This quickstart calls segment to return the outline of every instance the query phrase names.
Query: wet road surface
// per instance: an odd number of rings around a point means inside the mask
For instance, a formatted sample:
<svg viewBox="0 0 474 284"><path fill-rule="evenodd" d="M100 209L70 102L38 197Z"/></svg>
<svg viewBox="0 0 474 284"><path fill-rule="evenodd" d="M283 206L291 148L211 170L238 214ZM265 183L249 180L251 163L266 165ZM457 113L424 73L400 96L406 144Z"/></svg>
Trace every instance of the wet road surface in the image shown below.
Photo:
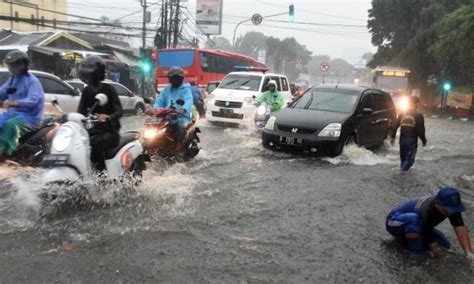
<svg viewBox="0 0 474 284"><path fill-rule="evenodd" d="M11 184L0 185L0 283L81 282L86 283L103 282L126 283L149 282L172 283L323 283L359 282L368 283L473 283L473 269L465 262L453 231L446 220L440 227L453 244L452 252L443 258L410 255L386 233L384 226L385 215L403 199L435 193L440 186L449 185L459 187L467 210L462 217L474 229L474 149L474 123L427 118L428 147L419 149L415 166L409 173L400 173L397 147L385 146L374 153L357 147L347 148L342 156L335 158L310 158L264 150L257 135L252 129L218 128L202 123L202 151L194 161L184 164L154 165L145 173L145 181L133 196L121 197L119 188L96 189L96 197L103 206L86 212L74 212L67 216L47 221L37 220L38 201L36 196L41 170L14 170L0 166L0 175L10 177ZM127 117L124 125L129 129L140 127L142 120Z"/></svg>

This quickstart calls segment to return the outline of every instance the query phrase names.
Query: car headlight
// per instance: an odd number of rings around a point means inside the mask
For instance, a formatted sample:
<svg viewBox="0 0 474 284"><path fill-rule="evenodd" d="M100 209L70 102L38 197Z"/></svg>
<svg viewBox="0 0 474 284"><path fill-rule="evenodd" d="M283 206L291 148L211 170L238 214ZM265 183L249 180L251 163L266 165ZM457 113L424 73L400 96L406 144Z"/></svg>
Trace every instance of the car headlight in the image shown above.
<svg viewBox="0 0 474 284"><path fill-rule="evenodd" d="M266 106L262 105L258 107L256 113L258 116L262 116L266 114L267 110L266 111Z"/></svg>
<svg viewBox="0 0 474 284"><path fill-rule="evenodd" d="M274 130L275 123L276 121L276 117L270 117L266 125L265 124L265 129L270 130Z"/></svg>
<svg viewBox="0 0 474 284"><path fill-rule="evenodd" d="M245 97L244 100L244 102L248 104L252 104L253 102L253 98L251 97Z"/></svg>
<svg viewBox="0 0 474 284"><path fill-rule="evenodd" d="M339 123L332 123L328 125L319 133L319 135L317 136L324 137L340 137L341 133L342 125Z"/></svg>
<svg viewBox="0 0 474 284"><path fill-rule="evenodd" d="M53 149L54 149L59 152L61 152L68 148L71 143L74 132L73 129L67 126L64 126L59 129L54 138L52 143Z"/></svg>

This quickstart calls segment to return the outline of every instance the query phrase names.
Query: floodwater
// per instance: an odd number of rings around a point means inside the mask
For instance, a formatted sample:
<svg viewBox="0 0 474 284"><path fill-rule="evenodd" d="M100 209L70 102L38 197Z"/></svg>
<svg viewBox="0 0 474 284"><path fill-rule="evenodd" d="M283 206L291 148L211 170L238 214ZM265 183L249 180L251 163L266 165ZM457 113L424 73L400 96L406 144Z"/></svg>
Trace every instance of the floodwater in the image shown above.
<svg viewBox="0 0 474 284"><path fill-rule="evenodd" d="M337 158L314 158L270 151L262 148L257 132L247 128L221 128L202 123L202 151L193 162L181 164L154 164L146 171L144 181L134 194L123 196L118 187L97 188L92 181L88 186L100 205L91 210L74 212L51 220L38 220L39 201L37 197L41 170L0 168L0 176L10 178L0 183L0 283L77 282L95 282L236 283L324 283L358 282L369 283L473 283L472 266L466 263L448 220L439 227L453 243L452 251L444 258L411 255L389 236L384 227L385 215L403 199L435 193L440 186L450 185L460 188L467 210L463 215L465 223L474 228L474 149L474 123L437 119L426 119L428 146L419 148L417 160L413 169L406 174L399 171L398 148L387 145L375 152L352 146ZM142 121L135 117L125 118L124 129L141 128Z"/></svg>

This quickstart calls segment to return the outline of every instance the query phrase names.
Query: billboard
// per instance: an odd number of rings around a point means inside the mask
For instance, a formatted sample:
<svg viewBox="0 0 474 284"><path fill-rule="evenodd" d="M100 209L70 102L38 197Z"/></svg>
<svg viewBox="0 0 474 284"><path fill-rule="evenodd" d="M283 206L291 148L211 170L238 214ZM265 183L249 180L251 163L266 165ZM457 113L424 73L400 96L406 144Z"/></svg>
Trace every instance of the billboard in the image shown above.
<svg viewBox="0 0 474 284"><path fill-rule="evenodd" d="M466 109L470 109L472 105L473 95L472 93L454 92L450 92L448 95L447 101L447 105L452 107Z"/></svg>
<svg viewBox="0 0 474 284"><path fill-rule="evenodd" d="M220 35L222 30L222 16L223 0L197 0L196 5L196 22L198 30L203 33L207 35Z"/></svg>

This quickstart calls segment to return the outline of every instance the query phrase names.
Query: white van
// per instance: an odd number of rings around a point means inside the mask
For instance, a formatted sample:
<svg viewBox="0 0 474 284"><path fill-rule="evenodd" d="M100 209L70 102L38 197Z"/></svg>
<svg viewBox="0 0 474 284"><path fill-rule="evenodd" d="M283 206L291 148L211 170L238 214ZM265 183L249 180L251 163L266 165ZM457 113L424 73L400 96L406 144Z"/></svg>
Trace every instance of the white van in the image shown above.
<svg viewBox="0 0 474 284"><path fill-rule="evenodd" d="M208 121L215 122L222 122L244 124L249 123L253 123L255 110L255 100L253 96L258 97L262 92L266 91L266 87L269 81L273 80L277 82L277 89L284 97L285 101L285 105L291 101L291 94L287 77L282 75L258 72L233 72L228 74L215 90L208 97L206 117Z"/></svg>

